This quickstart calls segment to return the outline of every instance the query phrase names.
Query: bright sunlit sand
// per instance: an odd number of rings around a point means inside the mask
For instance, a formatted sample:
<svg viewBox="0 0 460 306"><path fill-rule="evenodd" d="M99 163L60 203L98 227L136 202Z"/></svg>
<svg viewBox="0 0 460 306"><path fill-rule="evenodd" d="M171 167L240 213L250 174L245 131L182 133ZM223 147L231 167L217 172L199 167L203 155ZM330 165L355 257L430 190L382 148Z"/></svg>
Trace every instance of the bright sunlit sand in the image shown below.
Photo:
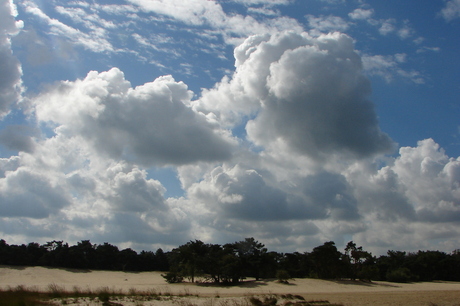
<svg viewBox="0 0 460 306"><path fill-rule="evenodd" d="M427 282L402 284L398 283L380 282L369 283L346 281L334 281L311 279L293 279L287 284L282 284L273 279L256 281L250 279L239 285L227 287L211 285L183 283L179 284L169 284L165 282L160 272L142 272L138 273L107 271L86 271L39 267L16 267L2 266L0 270L0 285L1 289L13 288L22 285L26 287L45 291L49 289L50 284L55 284L66 290L72 291L76 288L82 291L106 287L112 290L120 290L126 293L136 290L137 292L153 290L159 294L186 295L187 304L202 305L211 301L216 305L221 301L231 299L242 299L248 296L257 295L302 295L307 301L316 300L326 300L332 303L339 303L343 305L431 305L459 305L460 297L460 283L454 282ZM171 304L172 300L162 301L143 302L143 305ZM121 305L131 305L127 300Z"/></svg>

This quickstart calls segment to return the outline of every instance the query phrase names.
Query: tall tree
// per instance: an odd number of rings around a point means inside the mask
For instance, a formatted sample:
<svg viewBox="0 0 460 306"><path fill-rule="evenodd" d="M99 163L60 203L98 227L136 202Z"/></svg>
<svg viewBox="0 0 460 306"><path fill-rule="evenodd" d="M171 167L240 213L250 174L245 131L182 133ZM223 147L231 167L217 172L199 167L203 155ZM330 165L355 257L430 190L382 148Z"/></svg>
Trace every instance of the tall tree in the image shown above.
<svg viewBox="0 0 460 306"><path fill-rule="evenodd" d="M357 247L353 241L349 241L345 249L345 257L348 264L348 276L353 280L357 278L369 280L374 276L373 273L375 273L375 269L371 269L370 266L373 262L373 258L371 253L364 251L362 246Z"/></svg>
<svg viewBox="0 0 460 306"><path fill-rule="evenodd" d="M234 250L237 256L240 258L243 270L244 275L253 277L259 280L261 274L263 262L263 258L267 252L267 250L264 245L265 244L260 243L251 237L239 242L235 242L233 245Z"/></svg>
<svg viewBox="0 0 460 306"><path fill-rule="evenodd" d="M329 279L341 277L343 268L342 255L337 249L333 241L329 241L320 246L314 248L311 254L313 261L314 259L316 273L319 278Z"/></svg>
<svg viewBox="0 0 460 306"><path fill-rule="evenodd" d="M195 240L180 246L172 251L172 260L173 264L178 271L181 275L189 278L191 282L195 282L196 276L201 275L205 266L204 258L207 252L207 246L203 242L199 240Z"/></svg>

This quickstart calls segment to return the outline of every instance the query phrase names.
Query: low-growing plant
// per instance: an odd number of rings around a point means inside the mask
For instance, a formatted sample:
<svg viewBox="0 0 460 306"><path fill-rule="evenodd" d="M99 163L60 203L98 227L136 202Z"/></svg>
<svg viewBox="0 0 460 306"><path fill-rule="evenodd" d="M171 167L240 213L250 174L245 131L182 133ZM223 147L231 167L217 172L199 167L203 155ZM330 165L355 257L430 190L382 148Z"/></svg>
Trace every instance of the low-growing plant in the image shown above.
<svg viewBox="0 0 460 306"><path fill-rule="evenodd" d="M48 290L49 293L52 298L58 298L62 297L67 294L64 287L58 285L54 283L52 283L47 286Z"/></svg>
<svg viewBox="0 0 460 306"><path fill-rule="evenodd" d="M74 286L73 289L72 293L75 297L79 297L81 293L81 290L78 286Z"/></svg>
<svg viewBox="0 0 460 306"><path fill-rule="evenodd" d="M264 299L263 305L266 306L273 306L277 304L278 299L274 296L269 296Z"/></svg>
<svg viewBox="0 0 460 306"><path fill-rule="evenodd" d="M288 284L288 280L292 278L286 270L277 270L276 275L276 277L280 283L284 283Z"/></svg>
<svg viewBox="0 0 460 306"><path fill-rule="evenodd" d="M98 291L97 295L98 299L102 302L109 302L112 295L114 295L114 292L112 291L107 287L102 287L98 289Z"/></svg>
<svg viewBox="0 0 460 306"><path fill-rule="evenodd" d="M165 274L161 274L162 277L165 278L166 282L171 283L179 283L183 281L183 276L176 272L168 272Z"/></svg>
<svg viewBox="0 0 460 306"><path fill-rule="evenodd" d="M411 279L410 270L406 268L398 268L398 269L387 272L386 279L391 282L405 283L410 281Z"/></svg>
<svg viewBox="0 0 460 306"><path fill-rule="evenodd" d="M136 295L140 295L140 293L136 288L133 287L129 288L128 293L128 294L134 296Z"/></svg>
<svg viewBox="0 0 460 306"><path fill-rule="evenodd" d="M249 302L254 306L263 306L263 302L258 298L253 296L248 298Z"/></svg>
<svg viewBox="0 0 460 306"><path fill-rule="evenodd" d="M277 300L276 296L270 295L272 296L266 296L262 301L260 298L252 296L248 298L249 301L252 305L257 306L272 306L276 305L278 300Z"/></svg>

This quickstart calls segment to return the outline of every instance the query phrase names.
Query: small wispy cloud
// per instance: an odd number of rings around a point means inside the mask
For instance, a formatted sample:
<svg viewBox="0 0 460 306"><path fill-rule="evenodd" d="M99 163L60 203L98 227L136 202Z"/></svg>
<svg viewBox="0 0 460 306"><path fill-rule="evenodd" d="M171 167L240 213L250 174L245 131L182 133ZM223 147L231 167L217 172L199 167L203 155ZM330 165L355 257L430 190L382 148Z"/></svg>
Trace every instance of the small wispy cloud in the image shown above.
<svg viewBox="0 0 460 306"><path fill-rule="evenodd" d="M104 28L96 27L92 27L88 33L83 32L60 21L47 15L33 2L29 1L25 1L23 4L25 11L39 18L48 25L50 33L65 39L76 45L78 45L97 53L102 52L114 52L115 49L108 39L107 34ZM77 20L81 20L81 10L79 14L72 14ZM81 21L88 25L88 22Z"/></svg>
<svg viewBox="0 0 460 306"><path fill-rule="evenodd" d="M402 54L389 55L385 56L381 55L363 55L362 58L364 71L369 75L380 76L388 82L394 81L395 77L400 77L409 80L414 83L418 84L422 84L426 81L423 76L420 72L413 70L408 71L402 68L400 64L406 62L407 55L402 53Z"/></svg>
<svg viewBox="0 0 460 306"><path fill-rule="evenodd" d="M342 18L337 16L321 16L317 17L312 15L308 15L306 16L308 23L309 27L312 29L313 33L327 33L332 31L336 31L345 32L349 27L349 23Z"/></svg>
<svg viewBox="0 0 460 306"><path fill-rule="evenodd" d="M347 15L352 19L357 20L366 20L371 18L374 13L374 10L372 9L365 9L359 8L357 9Z"/></svg>
<svg viewBox="0 0 460 306"><path fill-rule="evenodd" d="M445 20L449 22L455 19L460 18L460 0L451 0L446 3L445 7L441 10L440 14Z"/></svg>

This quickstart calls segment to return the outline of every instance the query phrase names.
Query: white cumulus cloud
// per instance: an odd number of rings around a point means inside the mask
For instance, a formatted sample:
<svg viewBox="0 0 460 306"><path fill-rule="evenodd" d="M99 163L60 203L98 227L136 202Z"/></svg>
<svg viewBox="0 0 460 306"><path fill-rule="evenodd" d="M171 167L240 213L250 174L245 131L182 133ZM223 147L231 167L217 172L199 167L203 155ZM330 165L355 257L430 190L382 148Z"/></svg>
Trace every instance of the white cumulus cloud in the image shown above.
<svg viewBox="0 0 460 306"><path fill-rule="evenodd" d="M80 137L92 145L95 150L114 158L120 158L146 165L157 164L182 164L199 161L209 161L224 160L230 158L234 142L230 136L202 114L195 112L188 107L192 94L184 83L175 81L171 76L161 77L152 82L133 88L119 69L114 68L109 71L100 73L90 72L85 79L72 82L63 82L35 99L37 119L55 126L56 132L73 137Z"/></svg>
<svg viewBox="0 0 460 306"><path fill-rule="evenodd" d="M11 37L17 34L22 26L21 22L15 20L16 12L16 7L12 1L3 1L0 5L0 67L2 67L0 74L0 118L2 118L9 113L11 106L15 104L20 100L23 90L21 78L22 76L22 70L21 65L17 58L13 54L11 48Z"/></svg>

